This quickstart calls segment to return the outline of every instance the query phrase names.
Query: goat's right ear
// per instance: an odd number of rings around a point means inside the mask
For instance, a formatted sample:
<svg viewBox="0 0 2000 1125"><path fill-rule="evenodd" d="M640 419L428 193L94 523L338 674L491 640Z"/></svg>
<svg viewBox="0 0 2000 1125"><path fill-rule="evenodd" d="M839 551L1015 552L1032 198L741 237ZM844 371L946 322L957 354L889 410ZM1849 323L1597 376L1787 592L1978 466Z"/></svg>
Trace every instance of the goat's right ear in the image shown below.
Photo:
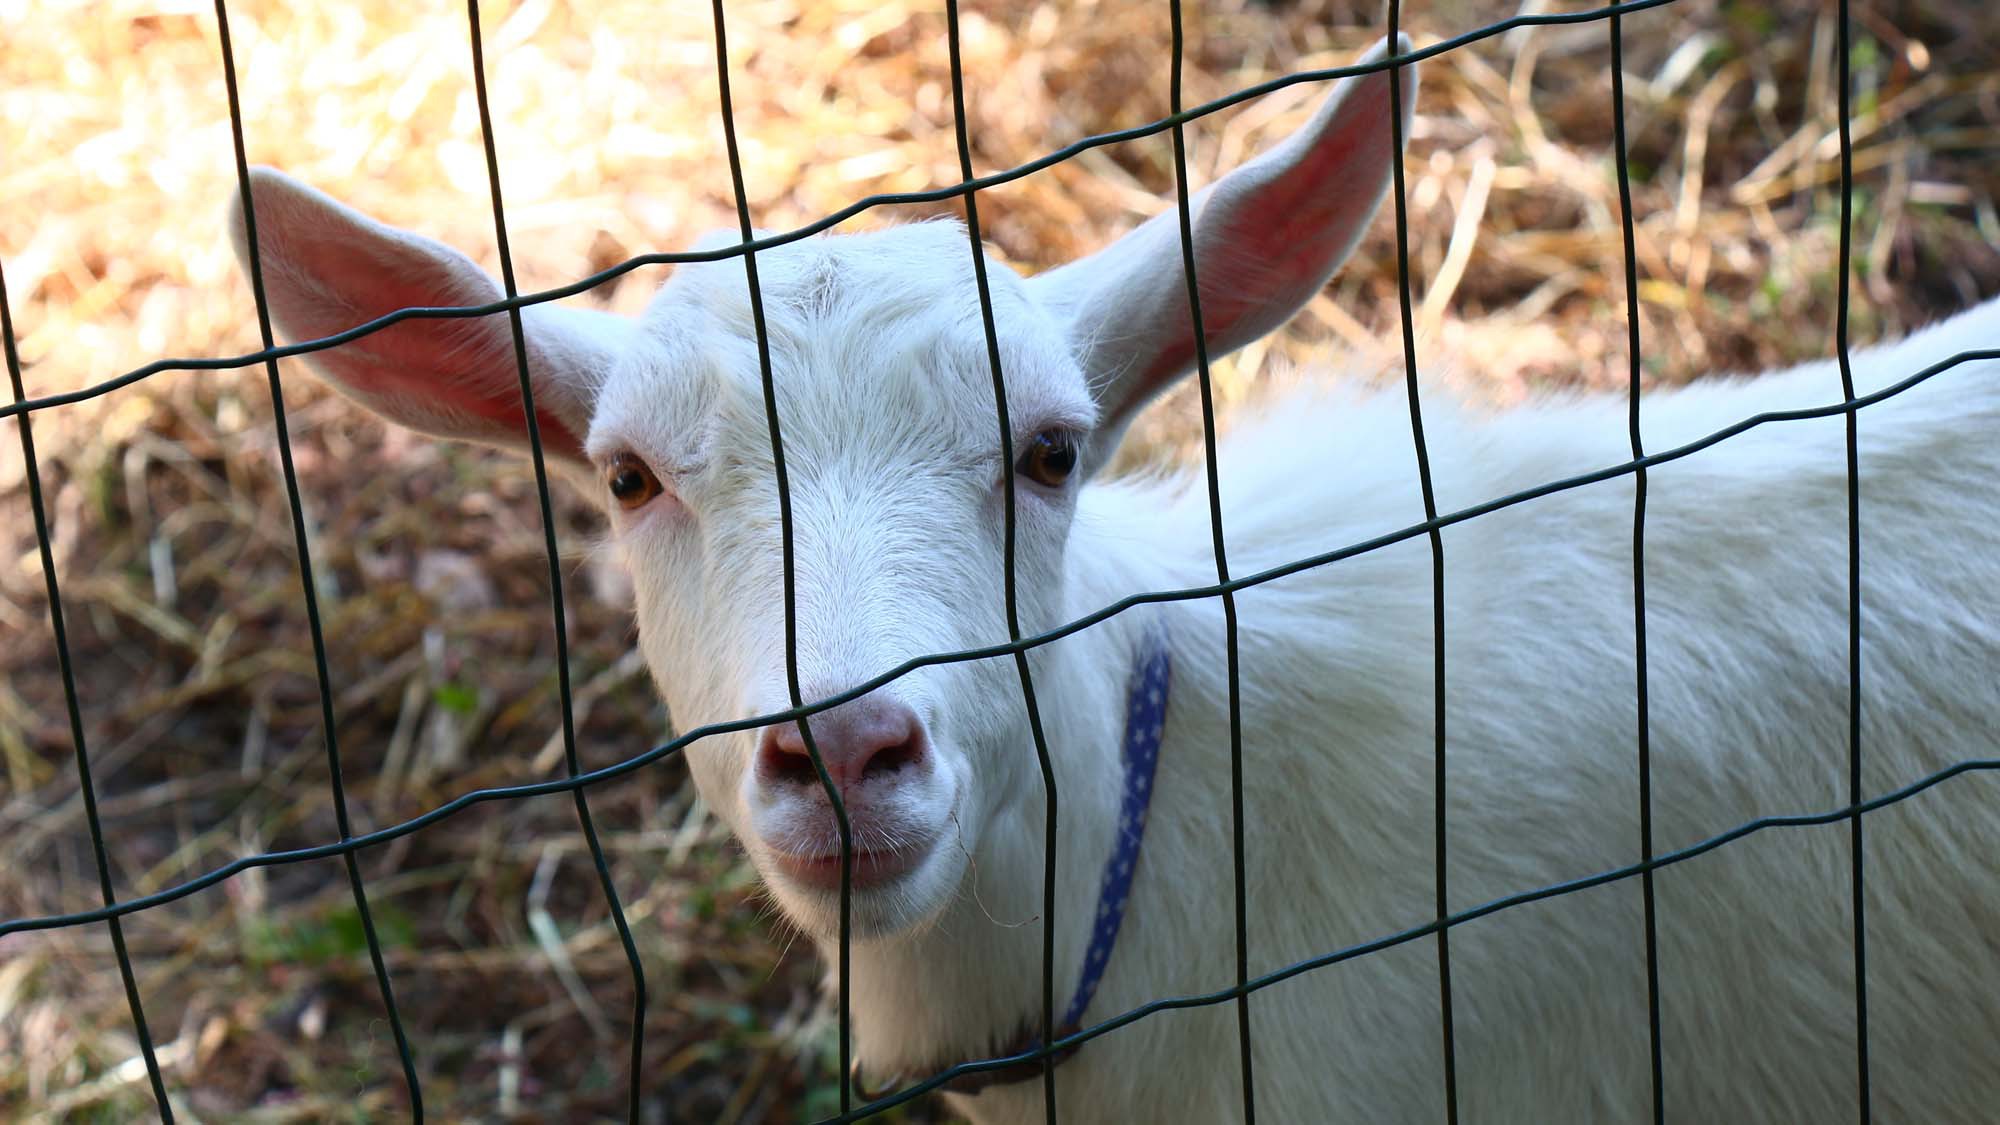
<svg viewBox="0 0 2000 1125"><path fill-rule="evenodd" d="M501 299L500 285L466 256L441 243L386 226L275 170L259 167L250 172L250 207L237 197L228 213L233 243L246 274L259 267L274 324L292 342L336 334L399 308L482 305ZM307 357L339 390L392 421L435 436L525 447L527 432L509 318L504 312L476 318L414 318ZM550 456L583 462L583 445L601 378L632 328L624 318L542 304L522 309L531 383L543 446Z"/></svg>
<svg viewBox="0 0 2000 1125"><path fill-rule="evenodd" d="M1394 160L1389 70L1340 79L1310 121L1278 145L1199 192L1190 201L1194 256L1209 355L1217 358L1277 328L1317 293L1356 246L1386 194ZM1104 465L1128 421L1140 408L1194 367L1196 353L1176 207L1169 208L1110 246L1086 258L1030 279L1030 289L1067 327L1102 413L1093 465ZM1402 68L1401 114L1407 138L1418 88L1414 65ZM1383 39L1358 60L1364 66L1387 57L1389 42ZM1411 50L1409 38L1398 36L1397 55Z"/></svg>

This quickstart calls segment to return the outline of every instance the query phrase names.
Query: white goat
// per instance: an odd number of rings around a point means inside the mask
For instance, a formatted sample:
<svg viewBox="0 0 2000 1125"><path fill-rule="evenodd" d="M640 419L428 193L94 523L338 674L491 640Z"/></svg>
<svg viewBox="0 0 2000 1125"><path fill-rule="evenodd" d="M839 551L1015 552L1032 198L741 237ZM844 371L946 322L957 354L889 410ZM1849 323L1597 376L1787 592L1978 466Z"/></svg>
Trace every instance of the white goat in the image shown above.
<svg viewBox="0 0 2000 1125"><path fill-rule="evenodd" d="M1030 280L988 265L1017 464L1000 463L986 347L964 229L945 221L794 243L758 254L795 526L798 674L808 700L827 697L917 656L1004 642L1002 480L1014 473L1021 629L1038 633L1132 594L1213 581L1207 498L1199 477L1086 484L1136 410L1187 371L1193 351L1172 212L1090 259ZM676 719L686 727L787 708L779 514L745 269L734 259L679 268L638 323L541 304L523 310L542 437L553 456L593 478L636 586L640 642ZM1842 418L1772 423L1652 471L1645 529L1655 847L1677 849L1760 816L1834 810L1848 804L1846 482ZM1012 660L928 665L810 721L854 828L852 1005L864 1074L913 1076L1019 1049L1040 1021L1044 788ZM1429 544L1420 536L1239 593L1249 960L1254 975L1433 919L1433 611ZM1521 504L1445 529L1449 904L1454 910L1633 863L1639 854L1630 476ZM1207 599L1145 605L1034 651L1031 663L1059 798L1054 971L1059 1003L1080 978L1120 806L1128 681L1153 642L1173 660L1156 795L1121 937L1083 1022L1235 983L1223 607ZM1656 876L1665 1108L1674 1121L1824 1122L1853 1119L1858 1100L1847 822L1762 831ZM1871 796L1992 750L2000 706L2000 363L1969 363L1860 413L1863 622L1862 781ZM1881 1121L1974 1122L2000 1114L2000 782L1973 771L1865 818L1871 1102ZM1502 911L1450 931L1458 1099L1466 1122L1643 1121L1652 1108L1640 881L1635 878ZM1195 226L1208 336L1217 355L1267 332L1318 291L1377 211L1392 159L1387 77L1343 81L1304 130L1201 196ZM1262 988L1250 1000L1257 1110L1269 1122L1436 1122L1444 1102L1437 940L1426 937ZM1406 402L1316 392L1236 434L1221 452L1229 567L1241 576L1422 520ZM296 340L327 334L396 308L492 301L495 282L448 247L385 227L275 172L258 171L253 183L263 268L276 322ZM700 741L685 752L701 792L747 849L786 915L831 957L838 929L838 834L795 725ZM339 388L404 426L517 446L523 436L510 331L502 317L410 321L312 357ZM1160 1012L1088 1043L1055 1070L1063 1121L1234 1121L1242 1100L1234 1003ZM1550 401L1488 419L1424 404L1442 511L1629 458L1623 398ZM1745 381L1712 380L1644 400L1644 444L1660 451L1764 411L1838 401L1838 371L1826 361ZM2000 345L2000 305L1990 305L1853 360L1864 394L1964 349ZM979 1122L1040 1121L1041 1082L1015 1080L952 1096Z"/></svg>

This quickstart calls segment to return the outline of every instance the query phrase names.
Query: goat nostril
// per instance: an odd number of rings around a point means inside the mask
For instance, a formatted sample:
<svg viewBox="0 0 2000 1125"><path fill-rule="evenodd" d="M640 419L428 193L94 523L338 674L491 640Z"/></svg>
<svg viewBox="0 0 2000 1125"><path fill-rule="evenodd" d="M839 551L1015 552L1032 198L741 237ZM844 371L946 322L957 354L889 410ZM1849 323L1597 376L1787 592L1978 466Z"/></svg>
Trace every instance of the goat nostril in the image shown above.
<svg viewBox="0 0 2000 1125"><path fill-rule="evenodd" d="M865 763L861 775L864 779L896 772L919 761L923 755L920 738L912 737L901 743L879 749Z"/></svg>
<svg viewBox="0 0 2000 1125"><path fill-rule="evenodd" d="M775 784L820 786L819 777L810 756L805 752L803 744L795 738L766 737L761 741L758 772L766 781Z"/></svg>
<svg viewBox="0 0 2000 1125"><path fill-rule="evenodd" d="M905 769L922 764L929 751L923 722L905 706L864 700L861 706L834 710L813 718L811 725L814 745L833 785L842 792L866 780L890 778ZM754 768L759 783L774 788L823 789L820 775L808 753L804 737L796 725L768 727L759 741Z"/></svg>

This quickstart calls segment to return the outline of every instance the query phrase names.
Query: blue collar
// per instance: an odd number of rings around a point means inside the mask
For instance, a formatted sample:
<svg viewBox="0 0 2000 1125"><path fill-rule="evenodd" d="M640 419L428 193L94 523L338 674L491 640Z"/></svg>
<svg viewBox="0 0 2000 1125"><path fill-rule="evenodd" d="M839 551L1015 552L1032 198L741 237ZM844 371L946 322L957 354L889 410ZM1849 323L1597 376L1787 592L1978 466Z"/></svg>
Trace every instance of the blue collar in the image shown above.
<svg viewBox="0 0 2000 1125"><path fill-rule="evenodd" d="M1113 952L1127 904L1145 830L1163 732L1172 667L1168 650L1159 634L1150 634L1130 680L1122 755L1124 779L1119 817L1111 852L1103 872L1092 931L1078 984L1059 1026L1059 1035L1070 1035L1078 1029Z"/></svg>
<svg viewBox="0 0 2000 1125"><path fill-rule="evenodd" d="M1113 953L1127 905L1147 821L1164 726L1170 684L1171 658L1162 633L1149 630L1128 684L1126 720L1122 746L1123 779L1120 811L1110 854L1104 867L1090 937L1077 986L1055 1034L1061 1039L1080 1031L1083 1019ZM944 1089L968 1095L989 1087L1037 1079L1042 1070L1039 1059L1004 1067L965 1074L947 1083ZM1026 1031L993 1057L1005 1057L1031 1052L1042 1046L1039 1036ZM1077 1049L1073 1046L1049 1055L1051 1068L1066 1059Z"/></svg>

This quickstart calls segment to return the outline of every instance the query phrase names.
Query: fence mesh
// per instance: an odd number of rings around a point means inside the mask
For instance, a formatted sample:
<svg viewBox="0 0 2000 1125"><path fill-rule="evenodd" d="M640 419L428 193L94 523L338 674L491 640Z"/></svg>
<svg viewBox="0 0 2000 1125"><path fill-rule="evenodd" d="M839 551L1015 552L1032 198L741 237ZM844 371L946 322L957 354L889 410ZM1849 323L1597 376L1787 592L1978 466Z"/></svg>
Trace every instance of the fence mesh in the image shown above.
<svg viewBox="0 0 2000 1125"><path fill-rule="evenodd" d="M1234 1004L1244 1117L1256 1119L1250 1008L1257 992L1296 976L1405 943L1435 941L1445 1100L1450 1120L1458 1116L1450 947L1452 928L1515 907L1636 877L1643 891L1653 1120L1665 1120L1654 873L1768 828L1847 823L1850 835L1857 1080L1861 1120L1870 1117L1863 817L1963 773L2000 769L2000 760L1967 760L1898 789L1869 796L1862 787L1860 502L1857 435L1860 411L1967 361L2000 359L2000 348L1961 353L1868 395L1857 395L1848 353L1854 191L1847 0L1835 0L1840 217L1834 342L1844 399L1826 407L1759 414L1686 444L1647 453L1640 442L1642 343L1623 66L1623 17L1676 0L1639 0L1586 11L1519 15L1373 64L1292 73L1191 108L1182 106L1183 11L1173 0L1170 114L1143 126L1087 137L1025 164L983 177L974 175L956 0L945 5L959 183L933 190L873 195L792 231L756 238L730 98L726 11L721 0L711 7L723 130L741 242L703 252L640 254L557 289L520 294L510 253L477 0L467 2L467 36L505 299L475 307L401 309L325 338L278 346L264 295L227 4L215 2L238 183L244 194L261 350L222 359L164 359L77 390L30 399L24 384L4 275L0 271L0 331L14 401L0 415L16 419L78 778L103 906L96 909L5 920L0 934L102 924L108 929L157 1110L169 1122L175 1116L121 922L129 916L194 894L247 870L339 856L344 864L387 1023L392 1028L413 1119L424 1118L421 1049L405 1028L357 856L487 802L569 793L630 971L633 998L625 1076L628 1115L638 1121L646 1071L647 983L585 792L656 763L702 738L796 720L838 818L843 846L837 987L840 1112L832 1121L860 1121L966 1075L1044 1060L1163 1010ZM1392 104L1402 103L1401 68L1513 30L1603 21L1609 41L1628 357L1630 460L1451 511L1440 511L1432 484L1419 394L1411 281L1408 191L1401 159L1392 162L1401 351L1425 516L1419 524L1253 573L1231 575L1216 467L1216 408L1193 252L1185 127L1198 119L1288 86L1388 69ZM978 195L1100 147L1170 133L1184 274L1194 321L1203 451L1216 581L1201 587L1138 592L1043 634L1024 635L1016 607L1013 478L1004 473L1007 642L918 658L830 698L805 700L798 672L790 485L757 269L757 252L816 234L868 209L898 203L961 201L978 290L1003 464L1015 460L983 244ZM251 854L150 894L121 897L112 877L78 695L33 431L34 414L103 395L163 372L244 368L264 365L318 683L327 772L339 839L316 846ZM289 435L277 360L329 348L410 319L509 316L545 545L555 636L564 778L476 789L412 819L357 833L349 817L311 542ZM760 371L778 489L785 566L786 668L791 707L781 713L700 727L610 766L586 771L579 761L557 535L523 338L522 308L593 289L642 266L728 259L742 261L755 317ZM1030 720L1045 796L1039 1049L1008 1058L972 1060L864 1104L852 1084L849 1000L852 854L845 811L812 739L810 717L925 666L991 658L1012 659ZM1647 473L1754 428L1834 415L1845 418L1848 574L1848 798L1846 806L1810 815L1764 817L1679 850L1655 853L1652 820L1645 566ZM1420 537L1429 541L1433 614L1435 917L1420 925L1253 976L1250 971L1244 867L1243 751L1235 595L1242 590ZM1637 667L1635 734L1639 788L1639 858L1627 866L1453 912L1447 899L1447 771L1444 529L1542 497L1626 476L1633 477L1633 604ZM1159 998L1064 1036L1055 1028L1054 931L1063 914L1054 892L1060 805L1027 653L1145 603L1218 598L1224 609L1230 740L1235 983L1208 994ZM1053 1065L1041 1067L1046 1117L1057 1120ZM1385 30L1393 42L1401 27L1401 4L1389 0ZM1404 140L1398 111L1392 146L1400 155Z"/></svg>

